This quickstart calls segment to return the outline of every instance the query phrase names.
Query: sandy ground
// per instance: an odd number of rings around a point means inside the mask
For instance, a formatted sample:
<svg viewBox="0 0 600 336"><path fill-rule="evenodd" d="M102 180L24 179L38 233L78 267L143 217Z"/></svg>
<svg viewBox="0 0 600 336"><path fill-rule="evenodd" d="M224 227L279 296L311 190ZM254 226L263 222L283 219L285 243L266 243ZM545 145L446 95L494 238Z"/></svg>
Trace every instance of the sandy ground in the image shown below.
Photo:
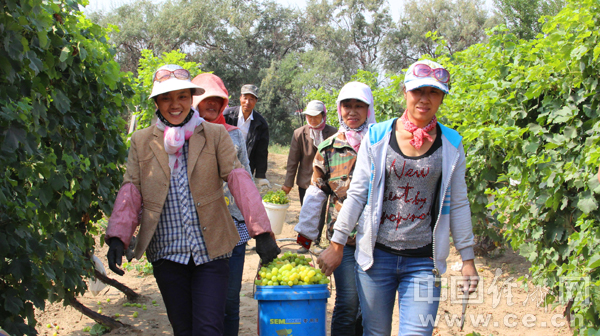
<svg viewBox="0 0 600 336"><path fill-rule="evenodd" d="M456 298L453 276L460 276L460 256L453 247L448 262L448 271L443 277L445 282L442 286L442 296L437 318L437 327L433 335L465 335L475 332L485 335L526 335L530 336L543 335L572 335L562 315L563 307L558 307L554 312L539 305L544 290L537 288L525 289L523 283L517 280L520 276L528 276L529 263L525 259L510 251L500 254L494 258L477 258L476 264L482 280L479 293L471 298L467 310L464 331L459 330L462 305L462 301ZM153 276L145 276L132 269L121 278L108 270L108 275L127 285L143 296L138 302L146 305L147 309L122 306L129 301L122 293L112 287L108 287L95 297L89 292L79 299L82 303L96 311L102 309L103 315L114 316L119 313L120 321L131 326L132 329L115 330L107 335L132 335L136 334L152 336L173 334L162 300ZM37 329L40 335L51 335L55 332L59 335L89 335L83 328L93 326L95 322L72 308L59 303L48 305L45 311L37 311L36 316L39 322ZM259 260L258 255L253 251L247 251L241 294L241 311L240 336L257 335L257 320L258 308L257 301L253 299L253 282ZM270 154L267 177L271 182L273 189L281 187L284 177L287 155ZM277 238L295 238L294 226L297 222L300 208L297 187L290 193L291 203L282 232ZM329 327L336 289L331 285L331 296L328 301L327 310L327 331ZM282 252L297 250L297 244L286 242L279 242ZM97 249L96 254L108 269L106 259L107 246ZM393 323L392 335L396 335L399 327L399 319L396 306ZM132 265L144 263L135 260ZM139 313L137 317L133 317L135 312ZM255 244L251 240L250 247Z"/></svg>

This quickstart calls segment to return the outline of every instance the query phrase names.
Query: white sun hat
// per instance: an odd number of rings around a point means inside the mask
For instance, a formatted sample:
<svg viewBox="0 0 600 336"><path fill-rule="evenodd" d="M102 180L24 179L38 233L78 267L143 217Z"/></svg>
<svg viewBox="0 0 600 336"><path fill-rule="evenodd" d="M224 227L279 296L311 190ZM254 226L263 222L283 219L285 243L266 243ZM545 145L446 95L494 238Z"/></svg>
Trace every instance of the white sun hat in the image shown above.
<svg viewBox="0 0 600 336"><path fill-rule="evenodd" d="M191 82L191 76L188 71L182 68L181 66L172 64L168 64L163 66L156 70L153 76L154 82L151 94L150 93L149 100L161 94L173 91L176 91L184 89L194 89L193 95L202 95L205 91L204 89L197 85ZM162 70L167 70L171 72L171 76L167 79L163 81L157 81L155 77L157 72ZM174 72L177 70L185 70L180 72L184 73L187 72L187 78L177 78Z"/></svg>

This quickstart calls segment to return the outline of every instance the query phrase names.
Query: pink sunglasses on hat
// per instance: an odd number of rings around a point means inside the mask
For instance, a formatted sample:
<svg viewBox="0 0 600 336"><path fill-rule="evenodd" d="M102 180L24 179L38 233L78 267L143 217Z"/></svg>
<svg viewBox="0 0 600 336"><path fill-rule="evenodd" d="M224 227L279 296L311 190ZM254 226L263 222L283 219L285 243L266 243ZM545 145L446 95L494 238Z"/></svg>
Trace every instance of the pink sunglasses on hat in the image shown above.
<svg viewBox="0 0 600 336"><path fill-rule="evenodd" d="M433 69L426 64L416 64L413 69L413 73L415 77L429 77L433 72L433 76L437 80L442 83L448 83L450 80L450 75L447 70L443 68L439 68Z"/></svg>
<svg viewBox="0 0 600 336"><path fill-rule="evenodd" d="M154 81L161 82L163 82L173 77L177 79L184 80L190 79L191 76L189 71L185 69L177 69L172 71L167 69L163 69L157 71L154 78Z"/></svg>

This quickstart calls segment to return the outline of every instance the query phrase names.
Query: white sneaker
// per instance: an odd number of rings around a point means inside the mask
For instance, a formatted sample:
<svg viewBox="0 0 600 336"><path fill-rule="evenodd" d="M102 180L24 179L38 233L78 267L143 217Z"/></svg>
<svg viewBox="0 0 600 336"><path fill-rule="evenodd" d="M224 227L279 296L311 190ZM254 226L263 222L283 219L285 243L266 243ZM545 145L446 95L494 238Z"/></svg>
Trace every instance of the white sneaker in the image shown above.
<svg viewBox="0 0 600 336"><path fill-rule="evenodd" d="M304 254L308 253L308 249L307 249L304 247L300 247L297 251L298 254Z"/></svg>

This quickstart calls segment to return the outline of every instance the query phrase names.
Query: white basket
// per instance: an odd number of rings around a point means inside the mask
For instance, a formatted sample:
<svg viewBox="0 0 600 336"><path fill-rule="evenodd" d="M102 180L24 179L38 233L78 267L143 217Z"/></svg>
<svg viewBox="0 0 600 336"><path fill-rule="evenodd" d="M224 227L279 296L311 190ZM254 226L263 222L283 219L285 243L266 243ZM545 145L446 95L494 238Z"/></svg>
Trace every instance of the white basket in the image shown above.
<svg viewBox="0 0 600 336"><path fill-rule="evenodd" d="M283 225L285 221L287 209L290 205L289 204L277 204L269 203L262 201L263 204L269 219L273 233L276 235L281 234Z"/></svg>

